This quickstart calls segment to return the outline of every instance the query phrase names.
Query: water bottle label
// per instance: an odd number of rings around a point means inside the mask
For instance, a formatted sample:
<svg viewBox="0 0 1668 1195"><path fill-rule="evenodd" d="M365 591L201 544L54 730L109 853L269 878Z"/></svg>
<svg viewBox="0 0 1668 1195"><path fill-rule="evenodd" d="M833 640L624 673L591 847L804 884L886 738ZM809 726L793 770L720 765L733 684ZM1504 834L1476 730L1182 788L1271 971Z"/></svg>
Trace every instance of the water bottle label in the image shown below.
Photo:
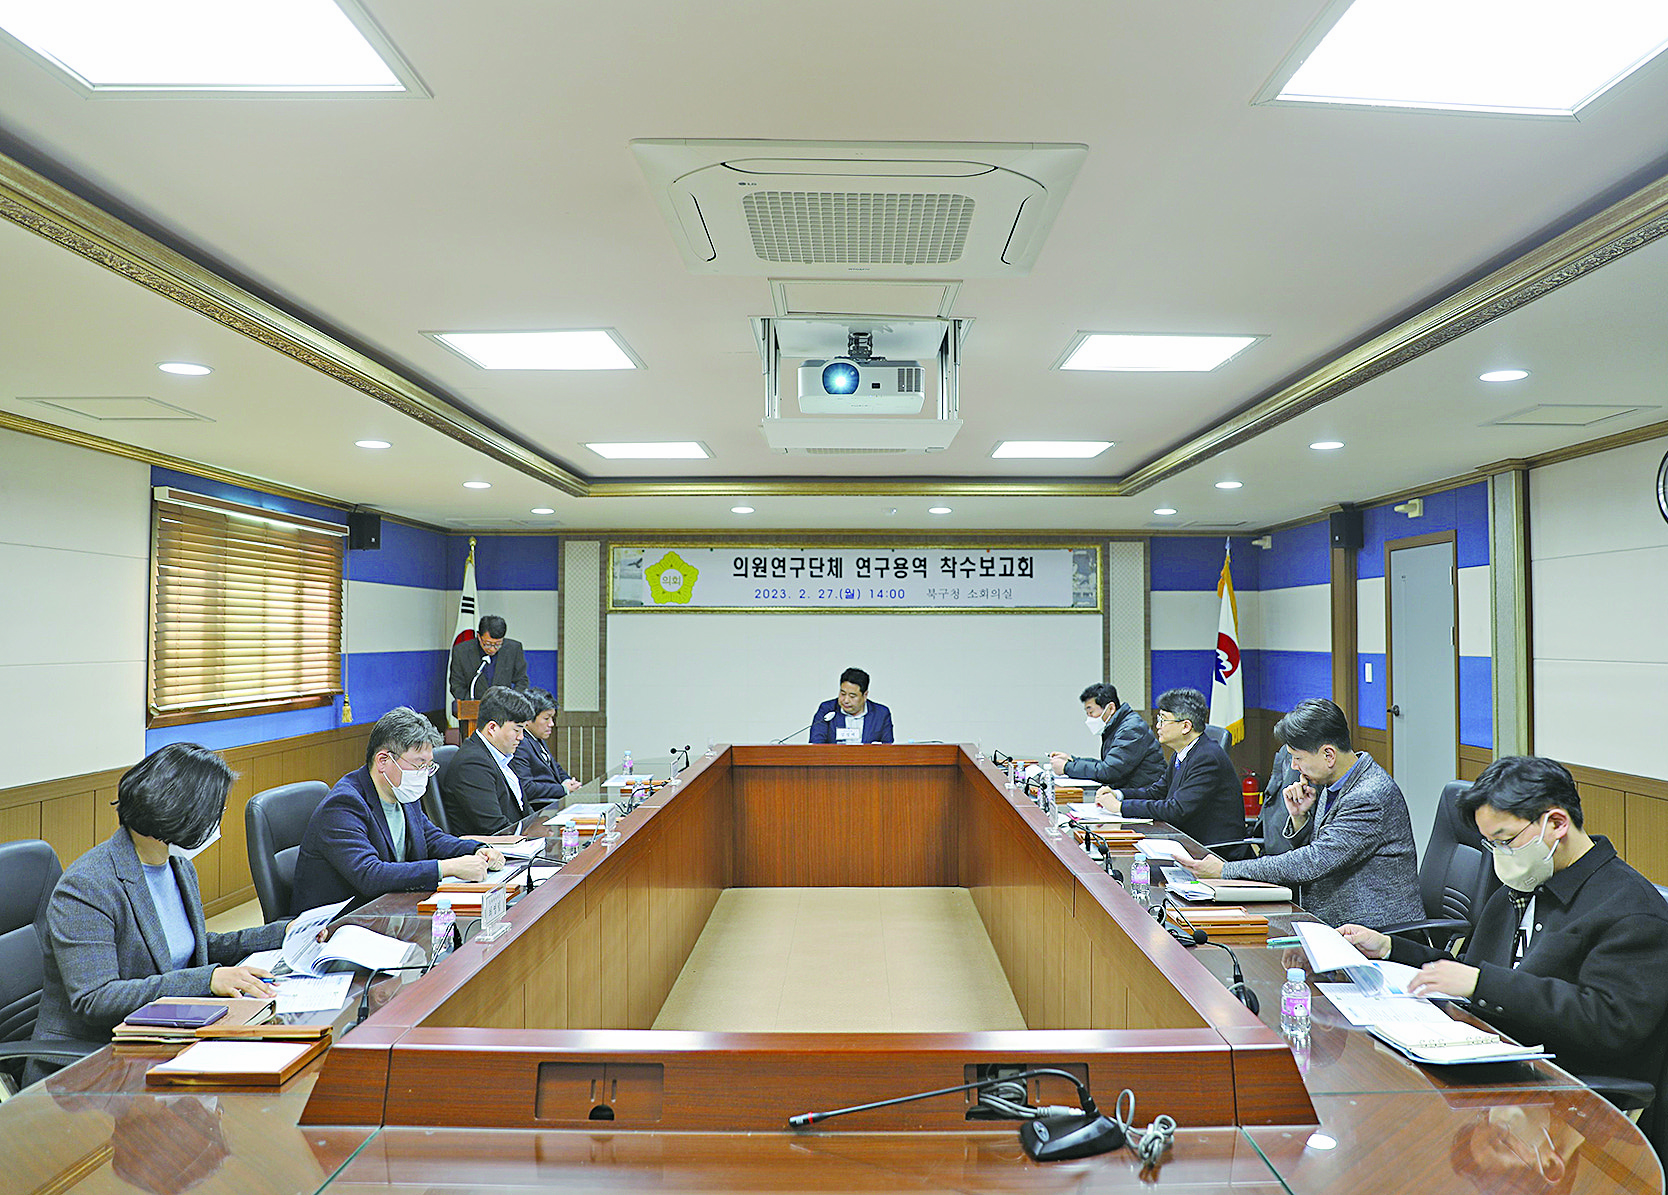
<svg viewBox="0 0 1668 1195"><path fill-rule="evenodd" d="M1287 994L1282 997L1282 1015L1291 1018L1307 1018L1310 1013L1310 998L1307 992Z"/></svg>

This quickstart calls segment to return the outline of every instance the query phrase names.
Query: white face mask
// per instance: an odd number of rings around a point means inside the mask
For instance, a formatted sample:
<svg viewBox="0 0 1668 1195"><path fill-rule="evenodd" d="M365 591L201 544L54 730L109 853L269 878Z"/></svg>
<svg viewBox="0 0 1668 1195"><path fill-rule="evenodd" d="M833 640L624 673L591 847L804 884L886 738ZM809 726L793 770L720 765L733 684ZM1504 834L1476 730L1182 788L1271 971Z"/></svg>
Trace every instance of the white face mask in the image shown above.
<svg viewBox="0 0 1668 1195"><path fill-rule="evenodd" d="M401 803L412 803L421 800L428 790L428 775L424 769L406 770L395 760L395 766L401 770L401 781L394 791L397 798Z"/></svg>
<svg viewBox="0 0 1668 1195"><path fill-rule="evenodd" d="M1544 841L1545 819L1543 815L1541 829L1535 841L1544 849L1544 855L1537 855L1534 843L1526 844L1511 855L1498 851L1493 852L1493 864L1495 872L1503 884L1519 892L1532 892L1554 875L1554 857L1556 843L1548 844Z"/></svg>
<svg viewBox="0 0 1668 1195"><path fill-rule="evenodd" d="M1090 734L1099 738L1107 727L1101 717L1091 715L1086 717L1085 722L1086 727Z"/></svg>
<svg viewBox="0 0 1668 1195"><path fill-rule="evenodd" d="M169 844L169 854L178 857L189 860L193 859L221 838L221 826L217 823L212 831L204 841L197 846L188 848L175 844Z"/></svg>

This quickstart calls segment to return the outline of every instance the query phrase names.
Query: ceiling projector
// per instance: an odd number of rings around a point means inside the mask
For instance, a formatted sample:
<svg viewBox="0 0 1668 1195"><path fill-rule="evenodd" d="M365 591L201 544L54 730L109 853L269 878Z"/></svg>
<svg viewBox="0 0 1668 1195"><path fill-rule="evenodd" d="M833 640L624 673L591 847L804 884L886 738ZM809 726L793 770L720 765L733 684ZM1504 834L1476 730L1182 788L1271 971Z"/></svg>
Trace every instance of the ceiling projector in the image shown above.
<svg viewBox="0 0 1668 1195"><path fill-rule="evenodd" d="M803 414L919 414L924 403L924 371L919 361L893 360L877 357L860 358L841 357L830 360L804 360L798 370L799 406Z"/></svg>

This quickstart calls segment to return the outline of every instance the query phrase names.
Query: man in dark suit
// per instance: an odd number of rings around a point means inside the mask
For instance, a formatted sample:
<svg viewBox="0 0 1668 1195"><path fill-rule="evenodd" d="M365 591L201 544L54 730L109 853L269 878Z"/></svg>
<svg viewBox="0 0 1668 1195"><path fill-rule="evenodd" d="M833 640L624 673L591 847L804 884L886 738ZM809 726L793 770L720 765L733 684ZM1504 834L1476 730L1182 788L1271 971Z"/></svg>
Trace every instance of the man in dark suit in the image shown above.
<svg viewBox="0 0 1668 1195"><path fill-rule="evenodd" d="M454 644L451 653L448 678L449 690L454 700L479 700L495 685L522 690L529 688L529 678L522 643L506 637L507 623L500 615L486 615L479 620L476 637Z"/></svg>
<svg viewBox="0 0 1668 1195"><path fill-rule="evenodd" d="M866 700L870 677L866 671L856 668L848 668L841 675L838 696L819 705L810 728L810 743L864 744L877 742L892 743L895 739L889 707Z"/></svg>
<svg viewBox="0 0 1668 1195"><path fill-rule="evenodd" d="M556 712L554 697L549 692L535 687L529 690L527 695L535 712L533 719L526 724L526 731L510 762L511 769L519 781L523 797L531 808L536 809L559 802L567 795L580 787L580 782L572 778L554 758L546 743L553 730Z"/></svg>
<svg viewBox="0 0 1668 1195"><path fill-rule="evenodd" d="M1203 844L1237 841L1244 837L1243 802L1239 779L1223 748L1203 734L1208 716L1205 697L1194 689L1172 689L1159 696L1155 706L1154 727L1159 743L1175 753L1174 763L1157 782L1142 788L1115 790L1102 788L1096 799L1113 814L1137 818L1150 818L1167 823Z"/></svg>
<svg viewBox="0 0 1668 1195"><path fill-rule="evenodd" d="M524 735L524 724L533 719L532 703L524 693L496 685L481 699L477 731L457 750L441 781L441 791L449 825L458 835L493 834L526 816L531 811L510 763Z"/></svg>

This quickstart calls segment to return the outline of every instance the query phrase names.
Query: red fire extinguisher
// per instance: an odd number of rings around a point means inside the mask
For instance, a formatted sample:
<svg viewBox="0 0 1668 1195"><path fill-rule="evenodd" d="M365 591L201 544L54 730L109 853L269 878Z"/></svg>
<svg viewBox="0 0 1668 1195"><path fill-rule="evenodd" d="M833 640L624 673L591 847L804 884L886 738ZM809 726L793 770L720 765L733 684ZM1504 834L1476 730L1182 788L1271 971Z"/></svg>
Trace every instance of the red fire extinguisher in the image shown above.
<svg viewBox="0 0 1668 1195"><path fill-rule="evenodd" d="M1260 784L1257 777L1254 773L1247 771L1242 775L1242 790L1244 813L1247 819L1259 817L1262 805L1262 793Z"/></svg>

